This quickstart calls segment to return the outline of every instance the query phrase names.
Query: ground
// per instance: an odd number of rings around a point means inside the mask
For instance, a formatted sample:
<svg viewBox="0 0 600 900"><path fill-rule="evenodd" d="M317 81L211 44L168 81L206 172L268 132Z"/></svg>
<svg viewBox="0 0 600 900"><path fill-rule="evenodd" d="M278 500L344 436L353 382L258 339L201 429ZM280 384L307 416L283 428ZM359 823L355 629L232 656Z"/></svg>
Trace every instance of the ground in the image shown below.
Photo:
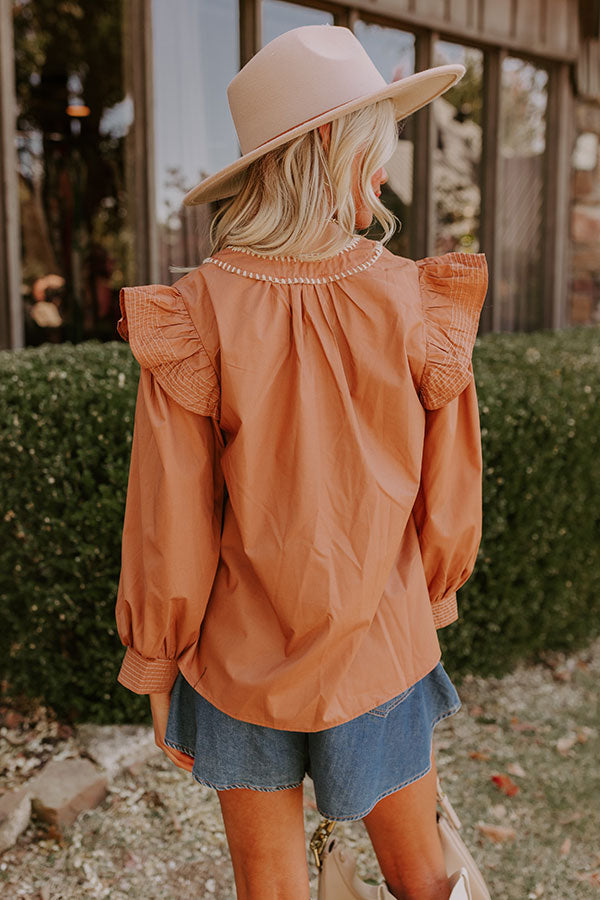
<svg viewBox="0 0 600 900"><path fill-rule="evenodd" d="M461 834L486 878L493 900L584 900L600 897L600 793L598 680L600 673L600 639L574 655L547 654L543 663L533 667L521 667L501 679L469 677L459 687L462 709L436 726L434 743L440 780L463 824ZM80 900L86 898L177 900L182 896L202 900L235 900L229 861L216 794L173 765L164 755L132 773L128 772L114 781L104 802L61 833L33 819L15 845L0 856L0 892L3 898L29 897L44 900ZM360 875L365 878L381 878L362 823L336 826L339 839L358 853ZM15 746L7 742L7 726L0 729L0 772L10 787L19 780L14 766ZM318 822L311 786L307 779L304 810L307 839ZM316 898L316 874L311 864L312 894ZM60 754L60 744L54 743L54 758Z"/></svg>

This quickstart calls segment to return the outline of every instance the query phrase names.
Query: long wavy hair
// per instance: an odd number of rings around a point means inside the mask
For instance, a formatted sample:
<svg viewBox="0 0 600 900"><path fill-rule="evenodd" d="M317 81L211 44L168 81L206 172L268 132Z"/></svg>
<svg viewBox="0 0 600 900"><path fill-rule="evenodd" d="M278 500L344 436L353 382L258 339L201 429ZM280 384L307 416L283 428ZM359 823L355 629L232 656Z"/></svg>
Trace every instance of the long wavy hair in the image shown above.
<svg viewBox="0 0 600 900"><path fill-rule="evenodd" d="M384 244L391 238L397 227L398 219L376 196L370 181L376 171L390 159L396 148L399 131L392 100L385 99L333 120L329 144L326 151L317 128L260 157L247 168L239 192L224 201L211 221L209 236L211 254L228 245L249 248L264 255L327 256L337 253L355 233L355 204L352 191L353 163L358 153L358 179L362 199L382 227ZM332 219L341 227L341 233L326 240L323 233Z"/></svg>

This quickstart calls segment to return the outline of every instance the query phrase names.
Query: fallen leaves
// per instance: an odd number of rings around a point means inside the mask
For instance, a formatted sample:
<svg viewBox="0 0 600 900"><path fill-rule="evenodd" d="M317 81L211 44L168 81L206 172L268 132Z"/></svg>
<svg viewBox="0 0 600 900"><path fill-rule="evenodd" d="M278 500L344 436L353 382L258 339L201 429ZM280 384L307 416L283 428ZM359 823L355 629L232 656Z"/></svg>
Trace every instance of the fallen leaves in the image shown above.
<svg viewBox="0 0 600 900"><path fill-rule="evenodd" d="M559 856L567 856L570 852L572 843L571 838L567 837L561 845L559 852Z"/></svg>
<svg viewBox="0 0 600 900"><path fill-rule="evenodd" d="M490 776L492 781L504 794L512 797L518 793L520 789L516 783L507 775L503 773L496 773Z"/></svg>
<svg viewBox="0 0 600 900"><path fill-rule="evenodd" d="M469 754L469 758L484 761L489 761L491 757L490 753L481 751L471 751Z"/></svg>
<svg viewBox="0 0 600 900"><path fill-rule="evenodd" d="M579 881L586 882L591 885L595 887L600 887L600 870L596 870L591 872L575 872L575 878Z"/></svg>
<svg viewBox="0 0 600 900"><path fill-rule="evenodd" d="M511 729L515 731L520 732L530 731L535 733L539 730L539 726L535 725L534 723L528 722L522 722L515 716L510 719L510 725Z"/></svg>
<svg viewBox="0 0 600 900"><path fill-rule="evenodd" d="M479 821L476 826L480 832L495 843L498 843L515 840L516 838L516 830L508 826L495 825L489 824Z"/></svg>
<svg viewBox="0 0 600 900"><path fill-rule="evenodd" d="M570 730L567 734L558 739L556 743L555 748L560 754L566 756L573 747L578 743L586 743L590 736L594 734L594 729L586 726L582 726L575 731Z"/></svg>

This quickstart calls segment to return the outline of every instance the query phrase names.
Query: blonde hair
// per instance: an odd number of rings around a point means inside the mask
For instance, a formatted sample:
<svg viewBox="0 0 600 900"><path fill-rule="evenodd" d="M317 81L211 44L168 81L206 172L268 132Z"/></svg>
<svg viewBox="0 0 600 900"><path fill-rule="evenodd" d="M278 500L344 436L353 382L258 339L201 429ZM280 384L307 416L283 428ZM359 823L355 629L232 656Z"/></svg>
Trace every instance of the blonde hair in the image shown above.
<svg viewBox="0 0 600 900"><path fill-rule="evenodd" d="M383 228L382 242L390 241L399 220L378 200L371 183L372 176L394 153L399 135L392 100L386 99L332 120L329 147L325 150L317 128L260 157L247 168L239 192L224 201L212 220L209 233L211 255L227 245L245 247L266 255L315 256L333 255L339 251L355 233L356 208L352 192L353 165L356 154L360 152L358 174L361 198ZM343 232L324 241L325 228L333 218Z"/></svg>

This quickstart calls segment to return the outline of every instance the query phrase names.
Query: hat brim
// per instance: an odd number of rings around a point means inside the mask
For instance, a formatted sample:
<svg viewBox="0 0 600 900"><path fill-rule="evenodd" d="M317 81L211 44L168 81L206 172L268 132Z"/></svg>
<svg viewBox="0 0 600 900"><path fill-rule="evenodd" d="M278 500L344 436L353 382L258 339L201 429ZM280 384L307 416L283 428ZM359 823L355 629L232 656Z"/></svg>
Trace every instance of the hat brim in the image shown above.
<svg viewBox="0 0 600 900"><path fill-rule="evenodd" d="M425 106L454 86L466 72L465 67L460 64L448 64L419 72L388 84L377 91L363 95L296 126L266 142L205 179L185 194L183 204L187 206L202 204L231 196L239 191L245 169L258 158L322 124L332 121L346 114L385 99L393 99L396 121L403 119Z"/></svg>

